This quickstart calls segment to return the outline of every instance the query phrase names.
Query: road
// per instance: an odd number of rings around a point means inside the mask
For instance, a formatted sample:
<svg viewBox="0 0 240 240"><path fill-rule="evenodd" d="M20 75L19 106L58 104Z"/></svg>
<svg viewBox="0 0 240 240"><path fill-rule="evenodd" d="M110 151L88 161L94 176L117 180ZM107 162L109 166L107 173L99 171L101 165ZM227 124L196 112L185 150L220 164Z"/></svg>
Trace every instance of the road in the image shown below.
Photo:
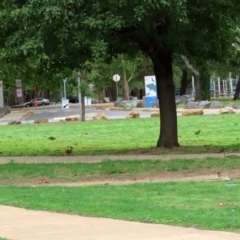
<svg viewBox="0 0 240 240"><path fill-rule="evenodd" d="M42 108L30 108L33 110L33 114L27 118L26 117L25 121L30 122L34 121L36 119L42 118L46 118L51 122L60 121L58 120L64 119L69 116L79 116L79 110L78 105L71 105L69 109L65 109L67 110L61 108L61 105L57 106L57 105L41 107ZM86 120L91 120L94 115L98 113L102 113L106 114L109 119L122 119L126 117L126 115L131 111L115 110L98 110L94 107L89 106L91 107L86 107ZM140 115L142 118L151 116L151 111L139 111Z"/></svg>

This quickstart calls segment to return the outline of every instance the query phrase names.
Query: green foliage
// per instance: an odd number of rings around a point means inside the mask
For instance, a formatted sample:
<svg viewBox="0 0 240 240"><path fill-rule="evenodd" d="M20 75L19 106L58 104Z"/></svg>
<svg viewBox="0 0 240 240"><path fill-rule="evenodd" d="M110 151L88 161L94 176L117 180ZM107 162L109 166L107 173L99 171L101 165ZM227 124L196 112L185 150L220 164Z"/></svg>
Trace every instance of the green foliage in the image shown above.
<svg viewBox="0 0 240 240"><path fill-rule="evenodd" d="M217 2L213 0L192 2L188 0L174 1L149 1L135 0L130 2L125 0L103 2L99 0L89 1L70 0L60 1L16 1L3 0L0 6L0 22L1 30L4 34L1 40L3 48L1 53L2 57L14 55L14 51L20 57L39 52L45 52L55 64L64 63L70 66L75 66L91 56L90 50L95 57L107 57L118 52L125 52L130 53L138 50L136 43L143 47L149 44L147 39L156 33L158 49L164 45L168 48L186 55L213 58L228 53L236 33L232 29L236 28L238 16L239 0ZM167 35L163 28L165 24L168 29ZM156 44L153 40L150 44Z"/></svg>

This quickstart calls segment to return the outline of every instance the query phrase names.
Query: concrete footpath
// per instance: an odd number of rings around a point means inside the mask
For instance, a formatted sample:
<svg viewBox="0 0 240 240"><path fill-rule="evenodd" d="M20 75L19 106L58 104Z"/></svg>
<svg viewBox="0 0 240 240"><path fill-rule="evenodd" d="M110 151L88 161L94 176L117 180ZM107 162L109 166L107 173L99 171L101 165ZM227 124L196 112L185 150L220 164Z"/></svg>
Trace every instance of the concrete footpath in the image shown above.
<svg viewBox="0 0 240 240"><path fill-rule="evenodd" d="M191 228L174 227L158 224L150 224L117 220L89 217L84 217L73 215L28 210L17 208L4 206L0 206L0 236L13 240L96 240L240 240L240 234L224 232L202 230Z"/></svg>

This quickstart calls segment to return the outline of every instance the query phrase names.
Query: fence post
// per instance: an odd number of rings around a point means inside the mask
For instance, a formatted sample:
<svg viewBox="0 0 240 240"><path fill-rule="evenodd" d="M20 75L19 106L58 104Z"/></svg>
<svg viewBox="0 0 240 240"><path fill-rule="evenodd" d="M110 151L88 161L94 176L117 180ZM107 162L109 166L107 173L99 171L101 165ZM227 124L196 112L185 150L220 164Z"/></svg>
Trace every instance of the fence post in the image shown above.
<svg viewBox="0 0 240 240"><path fill-rule="evenodd" d="M221 92L220 79L220 77L218 77L218 92L220 98Z"/></svg>

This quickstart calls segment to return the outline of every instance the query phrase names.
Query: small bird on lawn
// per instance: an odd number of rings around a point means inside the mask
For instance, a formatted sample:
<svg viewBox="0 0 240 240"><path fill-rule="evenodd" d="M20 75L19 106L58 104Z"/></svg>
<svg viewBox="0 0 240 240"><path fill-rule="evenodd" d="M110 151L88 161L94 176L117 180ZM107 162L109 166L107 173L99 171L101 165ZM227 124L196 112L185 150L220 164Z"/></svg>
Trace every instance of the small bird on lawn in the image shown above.
<svg viewBox="0 0 240 240"><path fill-rule="evenodd" d="M52 136L47 139L51 140L55 140L55 137L52 137Z"/></svg>
<svg viewBox="0 0 240 240"><path fill-rule="evenodd" d="M199 131L195 132L195 135L199 135L201 131L202 130L197 130Z"/></svg>

